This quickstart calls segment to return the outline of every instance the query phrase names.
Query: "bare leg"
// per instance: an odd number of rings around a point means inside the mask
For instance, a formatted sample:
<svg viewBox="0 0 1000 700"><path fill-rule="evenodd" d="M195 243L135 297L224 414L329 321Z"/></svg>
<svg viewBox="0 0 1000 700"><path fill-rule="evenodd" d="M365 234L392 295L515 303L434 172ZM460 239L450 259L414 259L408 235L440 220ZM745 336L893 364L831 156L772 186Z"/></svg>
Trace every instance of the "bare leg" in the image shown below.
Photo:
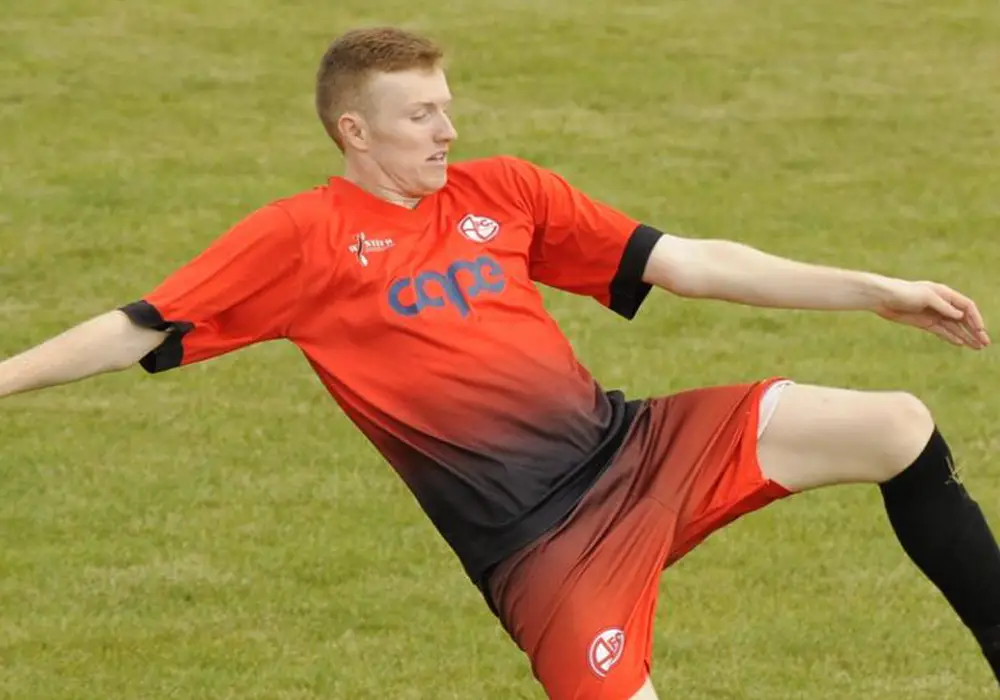
<svg viewBox="0 0 1000 700"><path fill-rule="evenodd" d="M632 696L631 700L659 700L652 683L648 677L644 684L636 694Z"/></svg>
<svg viewBox="0 0 1000 700"><path fill-rule="evenodd" d="M757 448L765 476L795 492L840 483L881 483L898 474L914 461L924 448L934 428L934 421L928 409L916 398L908 394L893 392L867 392L803 385L786 386Z"/></svg>
<svg viewBox="0 0 1000 700"><path fill-rule="evenodd" d="M978 504L972 499L955 472L949 446L936 428L929 410L913 395L895 392L868 392L797 385L786 387L759 442L758 453L764 475L791 490L800 491L840 483L878 483L890 522L904 550L924 575L934 583L979 642L985 656L1000 683L1000 549Z"/></svg>

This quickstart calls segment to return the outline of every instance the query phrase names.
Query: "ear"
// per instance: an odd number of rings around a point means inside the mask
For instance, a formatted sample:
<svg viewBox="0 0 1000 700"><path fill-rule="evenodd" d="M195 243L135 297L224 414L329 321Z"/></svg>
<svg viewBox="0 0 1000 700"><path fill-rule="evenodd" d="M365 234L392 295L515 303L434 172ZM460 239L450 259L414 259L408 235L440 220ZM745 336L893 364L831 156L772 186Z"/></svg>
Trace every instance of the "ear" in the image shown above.
<svg viewBox="0 0 1000 700"><path fill-rule="evenodd" d="M363 116L356 112L346 112L339 117L337 123L337 127L345 146L357 151L367 151L370 146L370 130Z"/></svg>

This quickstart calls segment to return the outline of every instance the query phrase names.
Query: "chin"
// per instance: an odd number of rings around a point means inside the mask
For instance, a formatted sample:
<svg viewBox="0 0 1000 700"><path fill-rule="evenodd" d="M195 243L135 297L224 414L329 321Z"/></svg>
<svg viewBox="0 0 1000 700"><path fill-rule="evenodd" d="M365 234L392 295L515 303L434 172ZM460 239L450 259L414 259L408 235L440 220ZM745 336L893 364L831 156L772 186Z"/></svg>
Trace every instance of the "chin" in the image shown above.
<svg viewBox="0 0 1000 700"><path fill-rule="evenodd" d="M419 183L420 195L425 196L435 193L445 187L447 183L447 173L443 171L437 176L426 177Z"/></svg>

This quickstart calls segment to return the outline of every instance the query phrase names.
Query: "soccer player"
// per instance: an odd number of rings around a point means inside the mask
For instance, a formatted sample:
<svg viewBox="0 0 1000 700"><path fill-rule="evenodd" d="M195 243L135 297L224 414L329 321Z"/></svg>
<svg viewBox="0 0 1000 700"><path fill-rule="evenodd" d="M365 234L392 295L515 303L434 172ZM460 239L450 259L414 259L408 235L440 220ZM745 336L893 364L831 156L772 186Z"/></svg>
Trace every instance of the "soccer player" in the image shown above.
<svg viewBox="0 0 1000 700"><path fill-rule="evenodd" d="M439 48L427 38L390 27L350 31L333 42L320 63L315 104L325 129L344 155L344 173L311 190L271 202L249 215L149 293L0 363L0 396L34 390L140 364L151 374L196 363L263 341L285 339L297 346L342 409L405 481L513 640L524 650L544 691L557 700L656 698L649 679L653 616L661 572L719 528L748 512L807 489L847 482L877 483L901 548L937 587L979 643L994 672L1000 677L1000 552L980 509L955 474L949 447L924 403L908 393L856 391L798 384L781 377L645 399L604 390L576 359L570 345L544 309L536 283L590 297L628 320L634 316L653 285L683 297L720 299L747 305L817 310L865 310L974 350L990 345L977 305L947 286L789 261L736 243L671 236L585 195L552 172L512 156L448 164L449 147L457 136L447 110L451 98Z"/></svg>

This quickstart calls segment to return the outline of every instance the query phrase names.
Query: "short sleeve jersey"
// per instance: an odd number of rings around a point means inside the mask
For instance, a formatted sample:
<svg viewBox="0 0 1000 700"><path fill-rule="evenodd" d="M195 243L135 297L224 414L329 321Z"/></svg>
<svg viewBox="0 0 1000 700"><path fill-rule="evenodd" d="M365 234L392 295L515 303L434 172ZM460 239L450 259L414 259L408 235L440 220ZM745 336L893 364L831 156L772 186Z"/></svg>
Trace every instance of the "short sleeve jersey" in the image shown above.
<svg viewBox="0 0 1000 700"><path fill-rule="evenodd" d="M490 568L558 523L596 480L622 440L637 406L615 391L604 391L577 359L570 344L546 310L536 282L589 297L631 319L649 291L641 276L659 232L581 193L556 174L514 157L498 157L450 165L447 185L411 210L378 198L340 177L331 178L326 185L271 203L248 216L140 300L122 308L137 324L172 331L164 343L140 362L151 373L201 361L259 342L284 338L297 346L343 411L395 469L461 561L469 577L481 587Z"/></svg>

